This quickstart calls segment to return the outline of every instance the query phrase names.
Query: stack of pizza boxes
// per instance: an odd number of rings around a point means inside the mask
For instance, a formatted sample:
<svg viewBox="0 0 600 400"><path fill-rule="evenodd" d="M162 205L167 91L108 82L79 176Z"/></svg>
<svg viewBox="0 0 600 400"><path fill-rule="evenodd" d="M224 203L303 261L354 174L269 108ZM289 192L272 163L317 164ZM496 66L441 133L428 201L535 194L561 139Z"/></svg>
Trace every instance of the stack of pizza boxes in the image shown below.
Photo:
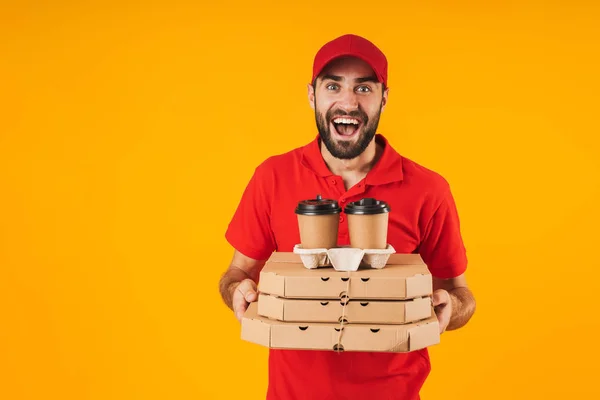
<svg viewBox="0 0 600 400"><path fill-rule="evenodd" d="M337 247L337 223L341 210L335 201L318 198L300 202L297 209L301 241L292 252L275 252L260 272L258 301L250 304L242 320L242 339L271 348L280 349L381 352L409 352L440 343L439 326L432 307L432 276L419 254L399 254L386 242L389 206L382 201L365 199L349 204L344 211L347 215L351 246Z"/></svg>

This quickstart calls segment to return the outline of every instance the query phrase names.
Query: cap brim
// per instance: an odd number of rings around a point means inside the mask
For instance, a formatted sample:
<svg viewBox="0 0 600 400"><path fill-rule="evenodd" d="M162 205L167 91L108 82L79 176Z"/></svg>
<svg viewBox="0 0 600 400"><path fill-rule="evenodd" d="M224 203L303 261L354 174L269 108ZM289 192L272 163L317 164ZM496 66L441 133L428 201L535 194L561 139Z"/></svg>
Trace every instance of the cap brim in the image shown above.
<svg viewBox="0 0 600 400"><path fill-rule="evenodd" d="M341 53L331 57L324 62L318 71L313 77L313 84L318 77L327 66L332 62L338 59L346 57L354 57L360 59L365 62L370 66L378 80L378 82L383 83L384 81L382 75L373 65L367 58L357 53L348 52L346 53Z"/></svg>

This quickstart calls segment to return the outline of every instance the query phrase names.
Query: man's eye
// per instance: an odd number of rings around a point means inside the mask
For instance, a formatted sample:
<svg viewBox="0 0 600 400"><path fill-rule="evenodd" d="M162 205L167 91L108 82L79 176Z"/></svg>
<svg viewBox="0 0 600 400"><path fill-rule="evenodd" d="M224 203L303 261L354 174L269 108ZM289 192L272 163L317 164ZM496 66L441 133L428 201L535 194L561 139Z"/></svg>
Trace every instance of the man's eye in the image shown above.
<svg viewBox="0 0 600 400"><path fill-rule="evenodd" d="M329 90L336 90L338 86L335 84L329 84L325 87Z"/></svg>
<svg viewBox="0 0 600 400"><path fill-rule="evenodd" d="M370 88L367 86L361 86L357 88L357 91L362 92L370 92Z"/></svg>

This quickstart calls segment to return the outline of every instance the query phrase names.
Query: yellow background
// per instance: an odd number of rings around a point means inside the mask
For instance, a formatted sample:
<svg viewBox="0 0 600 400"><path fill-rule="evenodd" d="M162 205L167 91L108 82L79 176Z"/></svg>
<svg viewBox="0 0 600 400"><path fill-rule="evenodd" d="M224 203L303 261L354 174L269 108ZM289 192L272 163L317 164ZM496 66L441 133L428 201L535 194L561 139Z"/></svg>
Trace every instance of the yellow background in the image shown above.
<svg viewBox="0 0 600 400"><path fill-rule="evenodd" d="M598 248L600 181L598 7L589 2L541 2L312 2L283 6L276 2L114 2L1 2L0 26L0 399L176 399L265 398L267 349L239 340L239 325L221 302L216 285L233 252L222 237L247 181L260 160L311 141L316 133L306 94L313 55L322 43L348 31L366 36L383 48L390 62L390 99L379 129L402 154L443 174L450 181L458 204L470 262L468 280L479 302L476 316L464 330L444 333L441 344L431 349L433 370L423 390L423 399L468 399L599 398L597 374L599 321L595 309L600 259Z"/></svg>

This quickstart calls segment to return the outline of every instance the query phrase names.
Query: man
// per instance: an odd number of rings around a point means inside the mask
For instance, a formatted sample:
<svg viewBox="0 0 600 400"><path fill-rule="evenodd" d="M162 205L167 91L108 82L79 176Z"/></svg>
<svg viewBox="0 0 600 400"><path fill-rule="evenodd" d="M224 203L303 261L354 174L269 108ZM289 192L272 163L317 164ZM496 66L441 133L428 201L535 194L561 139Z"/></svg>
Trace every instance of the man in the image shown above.
<svg viewBox="0 0 600 400"><path fill-rule="evenodd" d="M384 200L391 205L388 240L398 253L419 253L427 264L434 278L433 300L441 331L456 329L467 323L475 309L475 302L464 277L467 261L456 208L448 183L439 175L398 154L383 136L376 133L380 116L388 101L387 58L371 41L355 35L344 35L325 44L314 57L312 82L308 86L308 100L315 113L319 136L308 145L268 159L257 168L244 193L226 234L226 238L235 249L233 260L220 281L221 294L226 304L241 318L249 303L257 300L257 280L261 269L273 251L292 251L294 245L301 242L294 208L299 200L314 198L317 194L338 200L341 206L364 197L373 197ZM269 355L269 383L267 399L352 399L418 399L420 390L430 371L430 362L427 349L408 353L377 353L281 350L271 349ZM349 245L348 226L345 216L340 214L339 245Z"/></svg>

